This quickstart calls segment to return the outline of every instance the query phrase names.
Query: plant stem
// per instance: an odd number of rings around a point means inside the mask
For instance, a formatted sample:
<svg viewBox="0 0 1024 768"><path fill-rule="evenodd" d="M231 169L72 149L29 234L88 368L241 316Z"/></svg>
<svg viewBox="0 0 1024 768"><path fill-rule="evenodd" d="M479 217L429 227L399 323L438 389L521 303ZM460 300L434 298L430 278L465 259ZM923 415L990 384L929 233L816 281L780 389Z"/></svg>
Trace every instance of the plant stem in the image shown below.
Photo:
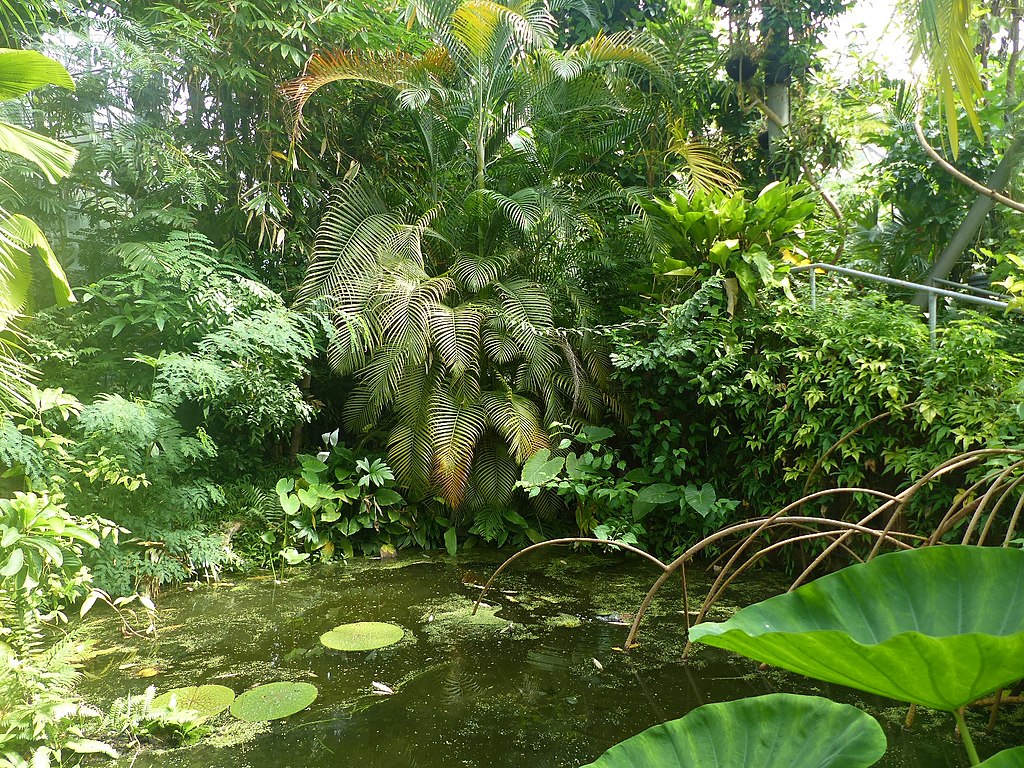
<svg viewBox="0 0 1024 768"><path fill-rule="evenodd" d="M961 710L958 710L953 713L956 720L961 737L972 766L980 765L980 761L975 747Z"/></svg>

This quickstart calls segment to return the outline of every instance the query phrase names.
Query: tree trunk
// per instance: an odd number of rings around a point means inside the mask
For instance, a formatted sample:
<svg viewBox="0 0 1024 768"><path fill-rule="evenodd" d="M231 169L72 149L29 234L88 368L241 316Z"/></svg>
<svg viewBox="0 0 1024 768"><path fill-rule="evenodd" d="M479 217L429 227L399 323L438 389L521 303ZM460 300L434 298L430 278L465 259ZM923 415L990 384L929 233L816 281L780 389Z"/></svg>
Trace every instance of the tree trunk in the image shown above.
<svg viewBox="0 0 1024 768"><path fill-rule="evenodd" d="M926 282L932 279L945 279L970 245L975 239L988 214L997 202L986 195L979 195L955 233L938 257L928 275ZM987 181L986 186L999 192L1005 189L1019 160L1024 153L1024 133L1011 142L1000 162ZM922 291L915 296L914 305L923 308L928 304L927 293Z"/></svg>

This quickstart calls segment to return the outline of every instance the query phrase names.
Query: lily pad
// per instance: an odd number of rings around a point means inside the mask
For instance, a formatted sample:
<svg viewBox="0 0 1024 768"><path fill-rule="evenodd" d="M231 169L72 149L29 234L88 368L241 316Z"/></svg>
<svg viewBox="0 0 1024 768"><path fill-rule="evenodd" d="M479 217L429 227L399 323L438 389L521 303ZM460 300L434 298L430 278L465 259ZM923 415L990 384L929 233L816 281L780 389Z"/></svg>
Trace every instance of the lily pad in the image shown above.
<svg viewBox="0 0 1024 768"><path fill-rule="evenodd" d="M739 652L747 657L811 677L899 700L951 712L992 691L1024 678L1024 550L950 545L888 554L828 575L794 591L747 607L723 623L701 623L690 630L691 640Z"/></svg>
<svg viewBox="0 0 1024 768"><path fill-rule="evenodd" d="M403 629L396 625L379 622L357 622L338 626L320 637L321 643L328 648L345 651L365 651L379 649L396 643L402 640L405 634Z"/></svg>
<svg viewBox="0 0 1024 768"><path fill-rule="evenodd" d="M1024 768L1024 747L1017 747L1002 751L982 762L978 768Z"/></svg>
<svg viewBox="0 0 1024 768"><path fill-rule="evenodd" d="M866 768L875 764L884 754L887 744L885 733L875 719L854 707L819 697L788 694L772 694L724 703L701 706L683 717L651 728L611 748L587 768L749 768Z"/></svg>
<svg viewBox="0 0 1024 768"><path fill-rule="evenodd" d="M238 696L230 708L231 714L237 718L251 722L258 722L285 718L306 708L317 698L318 690L313 684L297 682L277 682L259 686Z"/></svg>
<svg viewBox="0 0 1024 768"><path fill-rule="evenodd" d="M203 720L213 717L227 709L235 699L235 693L227 686L211 684L178 688L165 692L155 697L152 703L153 707L169 707L172 697L178 709L192 710L198 713Z"/></svg>

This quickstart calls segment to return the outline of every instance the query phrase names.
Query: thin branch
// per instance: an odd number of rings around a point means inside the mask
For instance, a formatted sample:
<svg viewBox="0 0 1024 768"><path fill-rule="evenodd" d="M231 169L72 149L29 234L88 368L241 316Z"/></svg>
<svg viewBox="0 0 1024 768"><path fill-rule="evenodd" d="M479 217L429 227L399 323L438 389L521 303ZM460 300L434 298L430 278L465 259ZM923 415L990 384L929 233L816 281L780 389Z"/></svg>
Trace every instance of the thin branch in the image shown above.
<svg viewBox="0 0 1024 768"><path fill-rule="evenodd" d="M914 120L914 129L919 143L924 150L941 168L958 181L980 194L985 196L1016 211L1024 213L1024 203L1017 202L996 190L992 189L969 177L946 160L928 142L924 134L921 124L920 108ZM1011 147L1007 149L1007 153L1014 151L1013 145L1024 142L1024 135L1016 139Z"/></svg>

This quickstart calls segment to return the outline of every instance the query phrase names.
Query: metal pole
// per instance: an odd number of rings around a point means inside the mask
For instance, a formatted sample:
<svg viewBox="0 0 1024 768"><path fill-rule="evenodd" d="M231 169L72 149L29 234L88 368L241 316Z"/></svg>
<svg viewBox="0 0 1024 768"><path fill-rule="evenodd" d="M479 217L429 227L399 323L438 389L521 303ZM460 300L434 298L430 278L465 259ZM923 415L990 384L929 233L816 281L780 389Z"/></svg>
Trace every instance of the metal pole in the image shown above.
<svg viewBox="0 0 1024 768"><path fill-rule="evenodd" d="M937 295L933 292L928 292L928 319L931 347L934 349L936 345L937 333Z"/></svg>
<svg viewBox="0 0 1024 768"><path fill-rule="evenodd" d="M812 268L809 273L810 277L810 283L811 305L812 309L816 309L816 271Z"/></svg>

